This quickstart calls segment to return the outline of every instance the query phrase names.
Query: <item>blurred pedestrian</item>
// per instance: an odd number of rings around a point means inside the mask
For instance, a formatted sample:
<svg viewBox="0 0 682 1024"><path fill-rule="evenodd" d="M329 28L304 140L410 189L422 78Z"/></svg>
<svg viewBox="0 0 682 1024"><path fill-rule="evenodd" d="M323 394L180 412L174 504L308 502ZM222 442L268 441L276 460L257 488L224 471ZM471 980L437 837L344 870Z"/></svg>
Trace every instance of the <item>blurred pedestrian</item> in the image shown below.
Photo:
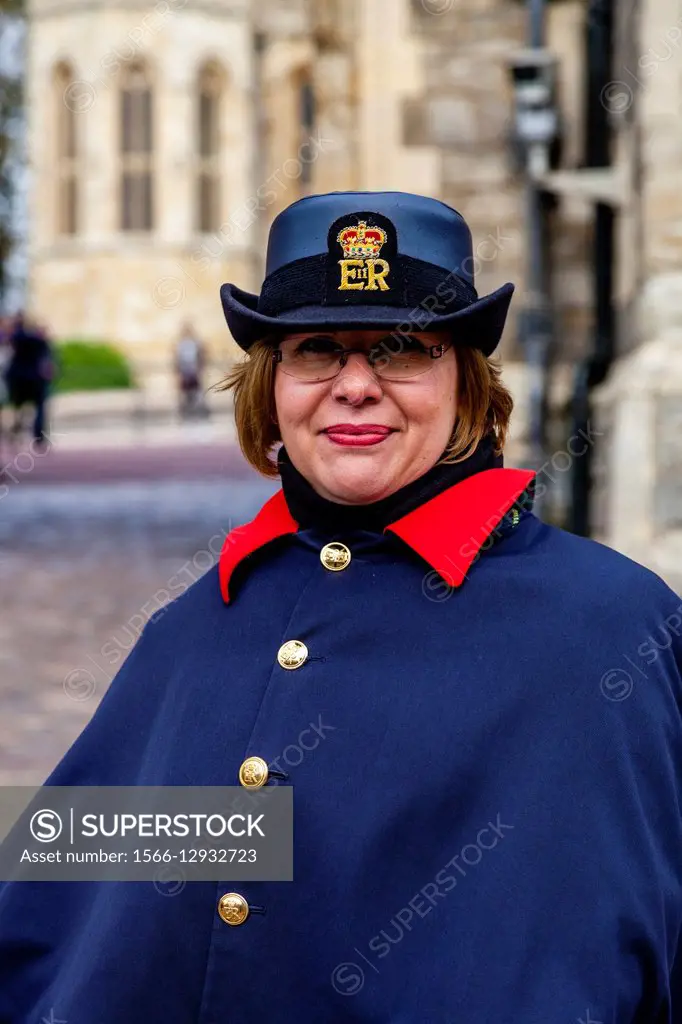
<svg viewBox="0 0 682 1024"><path fill-rule="evenodd" d="M34 411L32 430L33 440L40 445L45 444L46 408L50 384L53 378L55 366L52 345L43 326L29 322L21 312L16 317L10 339L10 356L5 375L10 403L16 411L12 431L16 438L21 432L24 406L32 406Z"/></svg>
<svg viewBox="0 0 682 1024"><path fill-rule="evenodd" d="M205 351L204 346L190 323L186 321L181 331L175 354L175 368L177 376L179 393L179 410L181 418L186 418L191 415L205 413L205 406L202 400L202 377L205 364Z"/></svg>
<svg viewBox="0 0 682 1024"><path fill-rule="evenodd" d="M6 372L11 356L11 335L13 328L12 317L4 316L0 318L0 451L2 446L5 433L5 409L9 404L9 392L6 381Z"/></svg>

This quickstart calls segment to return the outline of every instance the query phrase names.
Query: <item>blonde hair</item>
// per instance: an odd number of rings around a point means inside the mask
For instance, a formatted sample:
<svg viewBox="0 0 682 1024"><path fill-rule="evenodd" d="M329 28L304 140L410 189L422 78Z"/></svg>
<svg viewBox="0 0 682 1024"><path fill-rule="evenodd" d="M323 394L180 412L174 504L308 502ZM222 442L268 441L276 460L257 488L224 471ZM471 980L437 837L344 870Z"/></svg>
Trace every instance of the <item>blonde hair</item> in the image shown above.
<svg viewBox="0 0 682 1024"><path fill-rule="evenodd" d="M505 445L513 403L512 396L501 380L501 366L475 349L462 347L455 350L458 364L458 399L456 423L441 463L457 463L467 458L487 433L495 437L495 453L500 455ZM276 463L270 456L272 448L282 440L277 423L274 391L275 363L272 356L273 346L271 339L264 339L252 345L244 360L234 366L215 389L233 392L235 419L239 443L246 460L263 475L275 478L278 474Z"/></svg>

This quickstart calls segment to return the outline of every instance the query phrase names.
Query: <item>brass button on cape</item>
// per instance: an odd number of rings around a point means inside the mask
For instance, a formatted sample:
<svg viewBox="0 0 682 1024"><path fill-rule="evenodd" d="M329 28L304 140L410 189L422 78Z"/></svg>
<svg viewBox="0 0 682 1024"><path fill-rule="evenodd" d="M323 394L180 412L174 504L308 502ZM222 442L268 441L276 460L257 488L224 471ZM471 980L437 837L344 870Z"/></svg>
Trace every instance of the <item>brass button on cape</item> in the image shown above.
<svg viewBox="0 0 682 1024"><path fill-rule="evenodd" d="M256 756L251 756L246 759L239 768L239 780L241 785L246 788L255 789L262 787L267 783L269 775L269 771L267 763L261 758Z"/></svg>
<svg viewBox="0 0 682 1024"><path fill-rule="evenodd" d="M307 660L309 653L304 642L297 640L289 640L280 647L277 657L279 664L286 669L295 669L299 667Z"/></svg>
<svg viewBox="0 0 682 1024"><path fill-rule="evenodd" d="M246 920L249 914L249 907L247 902L243 896L237 893L231 892L223 895L219 901L218 906L218 912L223 921L229 925L236 926L243 924Z"/></svg>
<svg viewBox="0 0 682 1024"><path fill-rule="evenodd" d="M347 546L339 542L332 542L327 544L321 549L320 556L321 561L324 567L331 571L339 571L345 569L349 564L351 560L351 552Z"/></svg>

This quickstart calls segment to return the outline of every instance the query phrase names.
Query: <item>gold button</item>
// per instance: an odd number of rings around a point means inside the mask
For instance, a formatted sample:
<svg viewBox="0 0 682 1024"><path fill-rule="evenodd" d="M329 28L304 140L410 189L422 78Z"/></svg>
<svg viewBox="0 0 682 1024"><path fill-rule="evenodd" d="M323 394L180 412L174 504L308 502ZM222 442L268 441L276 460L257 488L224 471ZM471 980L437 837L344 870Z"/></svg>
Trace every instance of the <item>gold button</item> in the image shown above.
<svg viewBox="0 0 682 1024"><path fill-rule="evenodd" d="M246 759L239 768L239 780L242 786L246 788L255 789L262 787L267 783L269 775L269 770L267 764L261 757L253 756Z"/></svg>
<svg viewBox="0 0 682 1024"><path fill-rule="evenodd" d="M295 669L301 666L308 658L308 650L306 646L302 641L294 640L290 640L282 645L279 650L277 656L279 664L286 669Z"/></svg>
<svg viewBox="0 0 682 1024"><path fill-rule="evenodd" d="M249 907L247 901L238 893L230 892L222 896L218 905L218 912L223 921L229 925L236 926L243 924L246 920L249 914Z"/></svg>
<svg viewBox="0 0 682 1024"><path fill-rule="evenodd" d="M349 564L351 560L351 553L347 546L339 542L333 542L326 545L321 549L320 556L321 561L324 567L331 571L339 571L345 569Z"/></svg>

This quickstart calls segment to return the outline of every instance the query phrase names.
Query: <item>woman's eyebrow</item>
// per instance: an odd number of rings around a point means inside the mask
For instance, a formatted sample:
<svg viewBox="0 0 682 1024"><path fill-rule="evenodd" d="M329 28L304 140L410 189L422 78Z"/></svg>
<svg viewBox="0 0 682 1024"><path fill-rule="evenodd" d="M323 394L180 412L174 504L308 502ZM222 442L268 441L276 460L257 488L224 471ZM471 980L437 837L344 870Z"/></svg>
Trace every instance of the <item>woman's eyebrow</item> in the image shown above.
<svg viewBox="0 0 682 1024"><path fill-rule="evenodd" d="M338 340L329 334L312 334L308 335L295 337L288 339L295 343L298 343L306 341L319 340L334 341Z"/></svg>

